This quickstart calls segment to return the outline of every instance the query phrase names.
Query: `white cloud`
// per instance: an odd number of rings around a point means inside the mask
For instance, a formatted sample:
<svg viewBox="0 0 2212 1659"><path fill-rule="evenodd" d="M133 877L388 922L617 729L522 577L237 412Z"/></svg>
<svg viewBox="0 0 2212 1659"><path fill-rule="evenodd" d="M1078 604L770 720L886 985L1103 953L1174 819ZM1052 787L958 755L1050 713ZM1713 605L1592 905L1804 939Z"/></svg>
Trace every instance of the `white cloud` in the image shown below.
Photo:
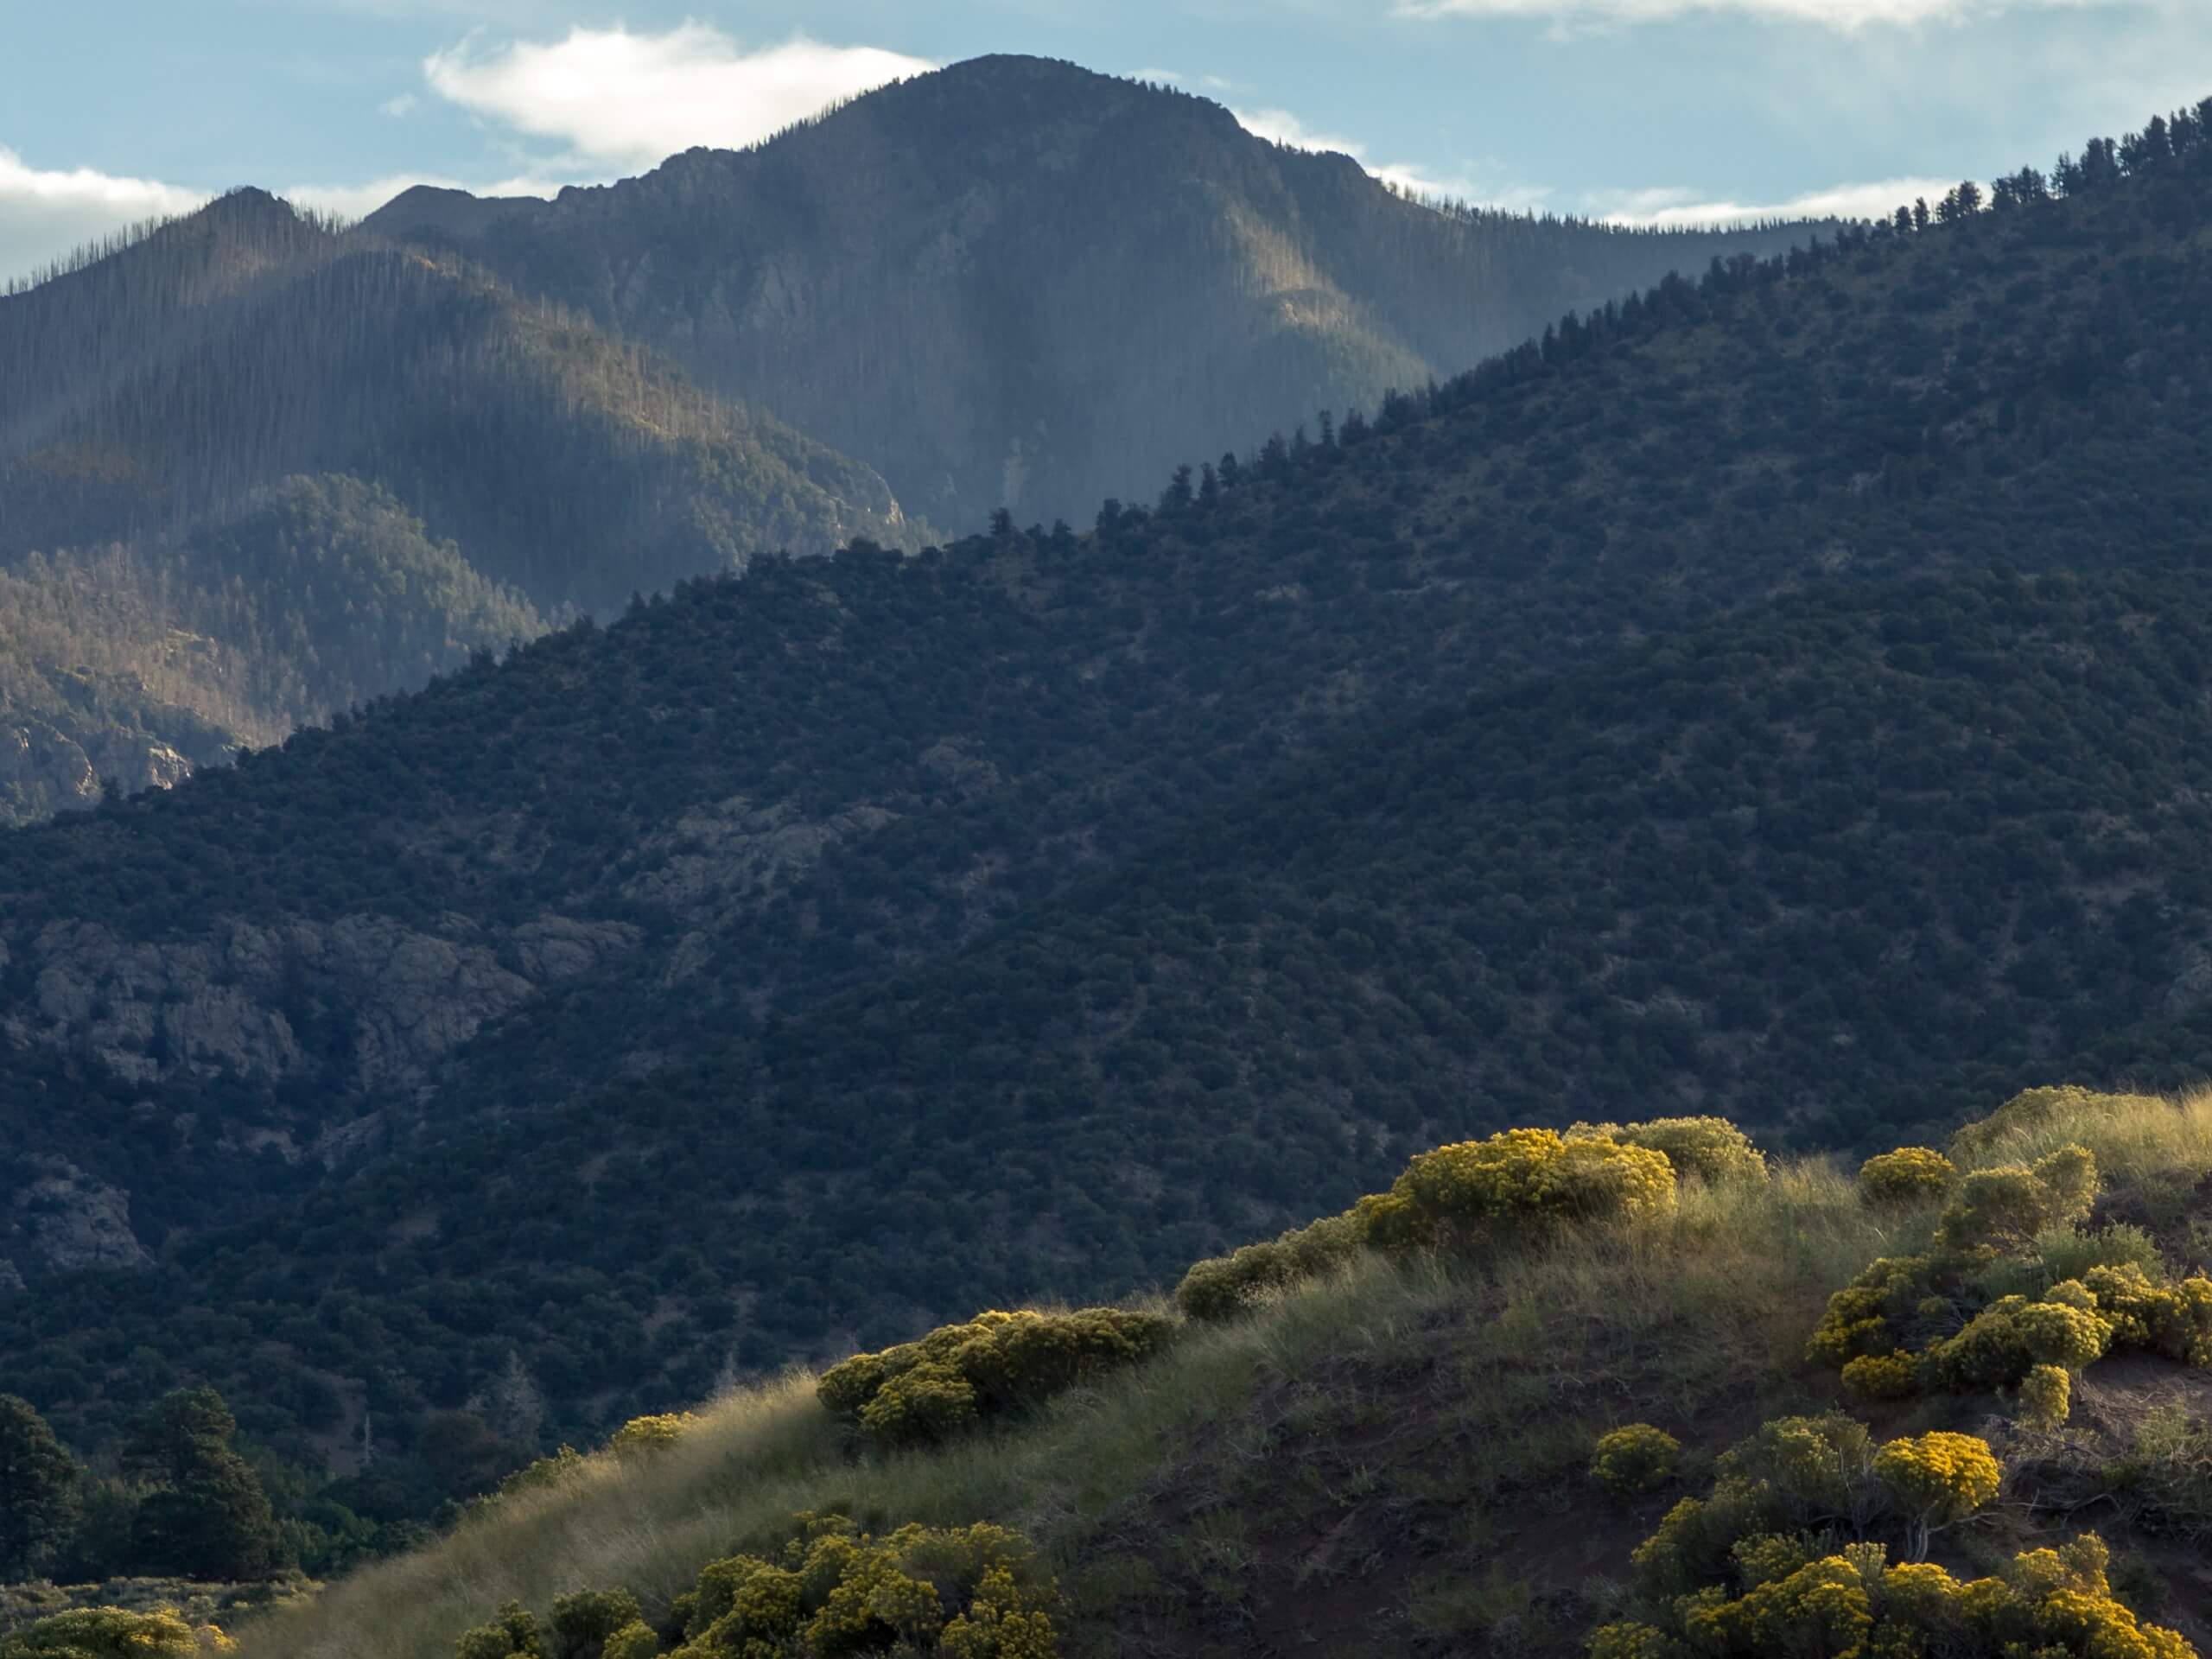
<svg viewBox="0 0 2212 1659"><path fill-rule="evenodd" d="M1408 192L1429 198L1443 198L1523 210L1541 206L1549 193L1525 187L1487 185L1465 175L1447 175L1416 163L1373 162L1363 144L1353 139L1308 128L1294 113L1278 108L1248 110L1231 107L1232 116L1249 132L1261 138L1307 150L1342 154L1351 158L1373 176Z"/></svg>
<svg viewBox="0 0 2212 1659"><path fill-rule="evenodd" d="M581 168L645 168L691 146L740 147L756 142L832 103L935 67L921 60L874 48L828 46L802 37L750 52L710 25L691 21L658 35L575 28L558 42L511 41L493 45L474 37L425 60L424 73L433 91L458 105L533 137L560 142Z"/></svg>
<svg viewBox="0 0 2212 1659"><path fill-rule="evenodd" d="M381 113L395 118L404 118L419 106L420 99L414 92L404 92L386 100L378 106Z"/></svg>
<svg viewBox="0 0 2212 1659"><path fill-rule="evenodd" d="M207 200L204 193L151 180L112 175L86 168L57 171L32 168L16 151L0 146L0 279L24 276L86 243L143 220L189 213Z"/></svg>
<svg viewBox="0 0 2212 1659"><path fill-rule="evenodd" d="M1669 21L1695 15L1730 15L1823 26L1848 32L1871 27L1961 22L2011 10L2083 10L2129 3L2129 0L1399 0L1395 9L1401 16L1431 19L1452 16L1548 19L1564 24L1591 23L1635 24Z"/></svg>
<svg viewBox="0 0 2212 1659"><path fill-rule="evenodd" d="M1710 199L1688 189L1668 188L1592 194L1585 197L1585 209L1592 216L1621 224L1677 228L1733 225L1764 220L1840 218L1868 219L1890 216L1897 207L1923 197L1933 205L1959 181L1907 177L1834 187L1766 203Z"/></svg>

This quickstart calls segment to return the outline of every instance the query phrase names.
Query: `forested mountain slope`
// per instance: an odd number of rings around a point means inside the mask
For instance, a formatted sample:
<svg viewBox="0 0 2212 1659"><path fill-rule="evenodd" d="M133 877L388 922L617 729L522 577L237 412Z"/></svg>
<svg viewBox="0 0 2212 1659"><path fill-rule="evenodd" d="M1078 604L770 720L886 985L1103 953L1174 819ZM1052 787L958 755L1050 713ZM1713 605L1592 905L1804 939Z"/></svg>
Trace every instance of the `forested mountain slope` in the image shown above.
<svg viewBox="0 0 2212 1659"><path fill-rule="evenodd" d="M487 646L768 552L820 553L856 537L910 549L922 538L884 478L968 528L1005 503L1030 517L1088 514L1103 495L1151 483L1185 453L1450 373L1528 337L1554 315L1732 250L1780 248L1799 231L1666 236L1431 208L1395 198L1348 160L1276 150L1210 104L1038 61L1001 58L889 89L743 156L696 150L631 183L540 205L416 191L348 233L246 189L0 300L0 822L22 822L175 779ZM496 598L497 623L396 570L365 613L189 555L275 489L325 493L347 527L290 550L304 564L355 563L395 506ZM301 652L346 660L346 684L321 687ZM391 634L408 641L389 664L365 660Z"/></svg>
<svg viewBox="0 0 2212 1659"><path fill-rule="evenodd" d="M472 652L497 651L543 632L545 622L528 600L483 577L450 541L435 543L390 493L346 476L291 477L178 535L49 555L33 553L0 571L0 820L23 822L97 804L105 787L170 786L194 767L228 762L238 747L276 744L297 726L461 666Z"/></svg>
<svg viewBox="0 0 2212 1659"><path fill-rule="evenodd" d="M9 389L1 546L12 552L97 542L187 522L293 473L362 472L394 491L439 532L460 539L483 575L514 585L538 605L607 604L770 550L818 551L895 525L898 510L878 479L782 427L715 402L652 357L510 292L461 264L323 231L265 194L242 190L107 258L0 302L0 378Z"/></svg>
<svg viewBox="0 0 2212 1659"><path fill-rule="evenodd" d="M1087 518L1101 499L1151 489L1174 463L1325 409L1373 404L1384 389L1446 378L1535 334L1548 321L1731 252L1779 252L1812 229L1656 233L1485 212L1439 211L1396 196L1346 157L1283 149L1254 137L1212 102L1037 59L992 56L884 89L751 150L686 152L641 178L540 203L418 188L371 217L371 232L465 251L525 292L551 296L673 357L705 385L759 405L881 472L909 508L963 531L1003 505L1024 520Z"/></svg>
<svg viewBox="0 0 2212 1659"><path fill-rule="evenodd" d="M246 191L0 303L0 707L20 756L0 752L0 811L19 819L98 799L99 774L142 788L248 744L263 744L364 696L404 688L581 607L603 609L701 571L737 569L764 552L823 552L858 534L902 542L912 534L880 478L778 424L706 397L667 366L460 265L336 234L264 194Z"/></svg>
<svg viewBox="0 0 2212 1659"><path fill-rule="evenodd" d="M2003 1078L2203 1064L2203 610L2193 590L2212 505L2212 156L2193 121L2181 151L2003 210L1674 283L1306 447L1274 445L1076 535L1002 531L907 560L874 548L690 586L606 627L570 630L185 789L0 840L0 1015L40 1118L131 1127L73 1141L78 1217L118 1216L151 1268L0 1305L12 1375L88 1433L149 1386L133 1344L194 1354L261 1433L338 1432L357 1389L391 1426L518 1365L548 1399L547 1432L702 1389L720 1370L899 1332L997 1296L1116 1287L1342 1198L1421 1135L1441 1140L1513 1116L1615 1118L1721 1103L1772 1135L1856 1140L1940 1116ZM41 1208L20 1199L9 1254L32 1278L99 1258ZM222 1178L146 1191L149 1147ZM58 1179L17 1160L19 1192Z"/></svg>

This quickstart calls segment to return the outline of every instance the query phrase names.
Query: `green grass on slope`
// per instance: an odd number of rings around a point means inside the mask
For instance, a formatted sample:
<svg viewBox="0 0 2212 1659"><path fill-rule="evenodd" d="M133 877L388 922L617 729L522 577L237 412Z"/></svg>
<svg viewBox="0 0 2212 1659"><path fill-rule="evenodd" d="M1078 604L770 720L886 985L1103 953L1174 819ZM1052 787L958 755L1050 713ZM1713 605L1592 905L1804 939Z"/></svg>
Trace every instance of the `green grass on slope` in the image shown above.
<svg viewBox="0 0 2212 1659"><path fill-rule="evenodd" d="M430 1550L373 1568L336 1587L316 1606L278 1616L241 1634L243 1659L260 1655L444 1656L457 1633L509 1596L539 1606L575 1588L625 1583L656 1606L687 1587L701 1565L744 1539L772 1537L797 1510L842 1509L874 1522L962 1522L988 1516L1027 1531L1052 1551L1074 1597L1079 1644L1103 1643L1109 1628L1168 1617L1183 1574L1205 1586L1238 1554L1204 1523L1188 1527L1156 1562L1134 1541L1161 1502L1240 1516L1255 1500L1304 1502L1356 1504L1362 1490L1327 1491L1322 1447L1378 1401L1366 1381L1427 1363L1444 1345L1448 1385L1434 1391L1465 1460L1451 1469L1384 1469L1393 1503L1420 1507L1430 1485L1501 1497L1586 1457L1590 1434L1624 1412L1688 1421L1707 1399L1788 1395L1797 1352L1829 1289L1892 1242L1833 1171L1818 1163L1789 1166L1755 1195L1697 1189L1664 1225L1580 1239L1539 1255L1464 1272L1368 1262L1224 1329L1192 1331L1160 1361L1052 1407L1027 1427L928 1453L855 1458L804 1374L716 1402L673 1452L645 1466L595 1455L571 1485L504 1502ZM1286 1407L1309 1444L1286 1446L1277 1419ZM1211 1490L1179 1488L1193 1474Z"/></svg>
<svg viewBox="0 0 2212 1659"><path fill-rule="evenodd" d="M310 1605L283 1610L239 1632L241 1659L446 1659L458 1634L511 1597L543 1611L557 1593L624 1584L657 1613L712 1559L777 1539L797 1510L842 1510L868 1526L997 1521L1036 1539L1060 1574L1069 1654L1249 1652L1300 1634L1325 1653L1398 1652L1510 1624L1527 1651L1566 1651L1617 1602L1629 1554L1672 1497L1621 1506L1597 1496L1582 1477L1595 1435L1629 1421L1656 1422L1684 1440L1692 1471L1766 1417L1834 1403L1834 1375L1804 1363L1803 1347L1829 1294L1874 1256L1923 1248L1933 1217L1869 1211L1831 1160L1783 1162L1763 1185L1686 1185L1674 1216L1476 1262L1361 1262L1222 1327L1191 1326L1159 1360L1058 1401L1023 1425L929 1452L879 1457L858 1452L802 1375L718 1401L670 1452L638 1460L597 1453L565 1484L500 1501L428 1550L361 1572ZM2174 1104L2148 1098L2069 1114L1995 1137L1969 1159L1986 1166L2079 1141L2106 1171L2107 1211L2189 1193L2212 1169L2212 1094ZM1904 1408L1885 1431L1927 1427L1957 1402Z"/></svg>

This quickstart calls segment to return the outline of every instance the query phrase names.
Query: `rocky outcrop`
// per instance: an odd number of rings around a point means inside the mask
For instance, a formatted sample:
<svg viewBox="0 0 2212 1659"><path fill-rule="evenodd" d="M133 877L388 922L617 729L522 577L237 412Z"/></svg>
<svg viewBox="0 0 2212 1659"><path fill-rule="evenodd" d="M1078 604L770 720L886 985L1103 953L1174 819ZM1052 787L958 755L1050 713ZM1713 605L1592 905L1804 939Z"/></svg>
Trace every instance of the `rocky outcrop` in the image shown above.
<svg viewBox="0 0 2212 1659"><path fill-rule="evenodd" d="M92 1178L64 1160L45 1160L34 1180L13 1195L10 1208L12 1254L35 1270L69 1271L90 1268L131 1268L147 1266L151 1260L131 1228L127 1193Z"/></svg>
<svg viewBox="0 0 2212 1659"><path fill-rule="evenodd" d="M20 1038L93 1054L118 1074L139 1081L222 1071L270 1083L308 1072L323 1062L309 1052L308 1027L344 1032L352 1057L343 1084L359 1090L415 1082L455 1046L546 984L586 972L607 957L634 948L639 931L624 924L546 917L499 936L455 917L429 932L380 916L354 916L327 923L296 919L261 926L233 920L198 938L159 942L127 940L93 923L50 924L25 949L33 976L30 1005L10 1022Z"/></svg>
<svg viewBox="0 0 2212 1659"><path fill-rule="evenodd" d="M100 796L99 775L81 746L44 721L30 720L0 727L0 804L9 822L27 822L62 810L79 810L96 804Z"/></svg>
<svg viewBox="0 0 2212 1659"><path fill-rule="evenodd" d="M0 824L31 823L65 811L86 810L99 804L106 782L115 783L126 793L175 786L189 776L196 766L193 758L169 743L143 732L92 717L80 725L27 715L0 713ZM224 759L229 751L219 745L208 759Z"/></svg>

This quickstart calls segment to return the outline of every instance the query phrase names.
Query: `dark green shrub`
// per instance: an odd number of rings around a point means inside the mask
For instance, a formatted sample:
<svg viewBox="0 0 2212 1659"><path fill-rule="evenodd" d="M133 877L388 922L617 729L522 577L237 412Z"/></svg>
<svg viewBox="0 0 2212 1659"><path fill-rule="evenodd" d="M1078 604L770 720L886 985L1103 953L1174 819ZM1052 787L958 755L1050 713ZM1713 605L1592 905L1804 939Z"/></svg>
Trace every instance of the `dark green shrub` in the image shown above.
<svg viewBox="0 0 2212 1659"><path fill-rule="evenodd" d="M2094 1160L2087 1148L2069 1145L2044 1156L2031 1166L2016 1164L1973 1171L1961 1179L1943 1212L1937 1233L1938 1243L1955 1251L1988 1245L2001 1250L2018 1251L2031 1246L2038 1236L2055 1228L2070 1228L2087 1219L2094 1205L2099 1184Z"/></svg>
<svg viewBox="0 0 2212 1659"><path fill-rule="evenodd" d="M456 1643L456 1659L551 1659L536 1618L518 1601L504 1603L494 1620L466 1632Z"/></svg>
<svg viewBox="0 0 2212 1659"><path fill-rule="evenodd" d="M606 1648L617 1632L641 1623L642 1611L636 1597L626 1589L583 1591L554 1599L551 1621L554 1659L605 1659Z"/></svg>
<svg viewBox="0 0 2212 1659"><path fill-rule="evenodd" d="M910 1525L879 1538L858 1532L842 1517L801 1516L797 1535L771 1558L741 1555L709 1564L689 1598L682 1653L689 1659L753 1659L772 1654L798 1659L882 1650L950 1659L1057 1659L1058 1643L1047 1608L1057 1599L1056 1586L1036 1568L1032 1548L1017 1534L988 1524L940 1530Z"/></svg>

